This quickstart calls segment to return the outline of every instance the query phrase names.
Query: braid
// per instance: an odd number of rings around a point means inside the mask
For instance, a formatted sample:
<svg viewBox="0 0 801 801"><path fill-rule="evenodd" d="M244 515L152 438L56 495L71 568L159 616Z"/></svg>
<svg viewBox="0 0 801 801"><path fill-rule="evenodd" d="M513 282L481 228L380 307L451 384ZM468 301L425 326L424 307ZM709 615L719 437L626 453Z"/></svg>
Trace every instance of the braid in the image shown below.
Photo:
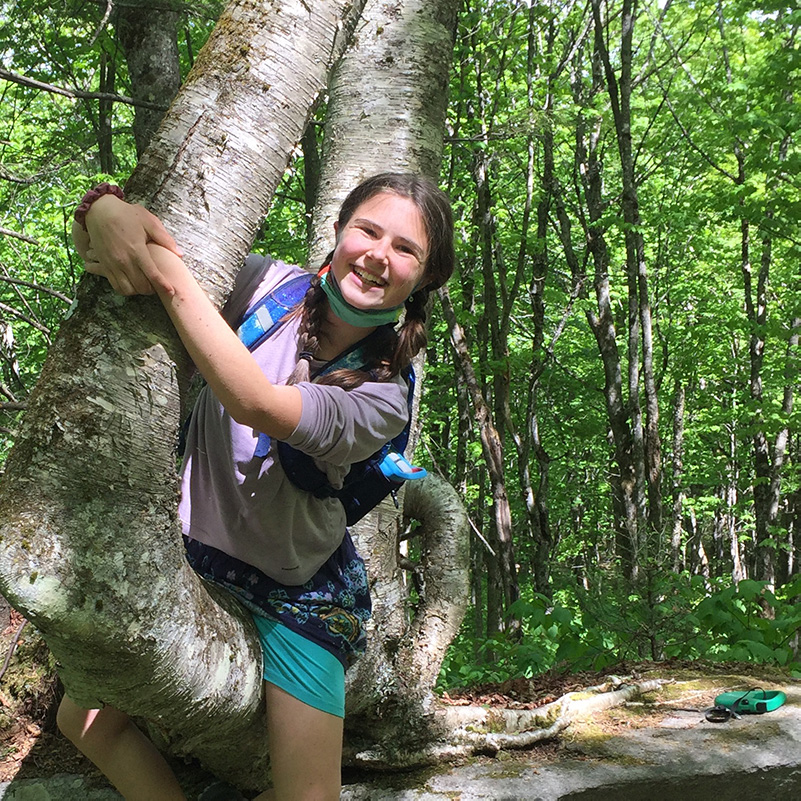
<svg viewBox="0 0 801 801"><path fill-rule="evenodd" d="M426 288L419 289L407 300L404 323L396 333L391 326L383 327L384 335L374 337L371 343L366 370L339 369L321 377L317 383L340 386L345 389L353 389L368 380L383 382L391 380L407 367L427 342L426 318L430 291ZM319 284L319 279L315 277L298 312L301 316L298 332L298 346L299 362L287 381L288 385L310 381L310 367L308 358L316 353L321 327L324 319L325 295Z"/></svg>
<svg viewBox="0 0 801 801"><path fill-rule="evenodd" d="M398 332L397 342L389 365L392 376L396 375L409 365L415 356L427 344L427 335L426 324L429 295L429 288L420 288L406 302L406 311L404 323Z"/></svg>
<svg viewBox="0 0 801 801"><path fill-rule="evenodd" d="M325 295L320 285L320 278L315 276L312 280L310 285L299 308L300 321L298 331L298 346L299 360L294 370L287 380L287 385L292 385L310 380L310 366L309 361L317 352L319 345L319 337L324 318L325 302Z"/></svg>

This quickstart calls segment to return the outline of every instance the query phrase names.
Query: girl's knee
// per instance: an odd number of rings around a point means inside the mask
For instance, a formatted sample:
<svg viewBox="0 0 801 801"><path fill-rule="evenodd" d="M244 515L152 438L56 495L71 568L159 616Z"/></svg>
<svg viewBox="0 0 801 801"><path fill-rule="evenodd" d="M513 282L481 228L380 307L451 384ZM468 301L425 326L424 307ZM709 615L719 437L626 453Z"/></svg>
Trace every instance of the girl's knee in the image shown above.
<svg viewBox="0 0 801 801"><path fill-rule="evenodd" d="M79 706L66 696L60 702L56 720L58 728L64 736L77 745L96 743L106 743L120 735L130 721L126 714L112 707L107 706L101 709L86 709Z"/></svg>
<svg viewBox="0 0 801 801"><path fill-rule="evenodd" d="M70 740L74 742L79 739L82 733L86 728L88 724L90 714L93 710L84 709L78 706L65 695L61 701L57 712L56 721L59 731Z"/></svg>

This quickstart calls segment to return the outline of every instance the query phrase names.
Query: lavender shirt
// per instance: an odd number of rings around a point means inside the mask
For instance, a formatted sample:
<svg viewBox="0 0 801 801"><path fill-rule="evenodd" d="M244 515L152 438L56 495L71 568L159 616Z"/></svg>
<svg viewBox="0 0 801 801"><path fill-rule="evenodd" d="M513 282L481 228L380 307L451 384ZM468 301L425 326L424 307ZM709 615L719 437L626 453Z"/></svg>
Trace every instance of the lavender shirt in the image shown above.
<svg viewBox="0 0 801 801"><path fill-rule="evenodd" d="M207 386L200 393L190 421L182 479L179 512L185 534L260 569L270 577L288 586L306 583L339 546L345 531L345 513L338 499L318 499L292 485L281 467L274 441L265 459L253 457L259 432L234 422ZM403 429L408 416L405 382L399 377L390 383L367 382L353 390L301 382L302 410L299 425L285 441L313 457L335 488L341 486L351 464L366 458ZM250 304L288 279L300 274L302 269L259 256L248 257L223 314L234 325ZM297 364L297 320L287 322L252 354L266 376L274 383L284 383Z"/></svg>

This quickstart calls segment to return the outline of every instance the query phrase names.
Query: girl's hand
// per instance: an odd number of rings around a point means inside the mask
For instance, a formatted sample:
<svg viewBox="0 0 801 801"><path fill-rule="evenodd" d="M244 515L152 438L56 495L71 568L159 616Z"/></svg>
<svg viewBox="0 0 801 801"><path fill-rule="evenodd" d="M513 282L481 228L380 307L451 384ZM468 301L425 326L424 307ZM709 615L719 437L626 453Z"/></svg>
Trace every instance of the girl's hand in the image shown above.
<svg viewBox="0 0 801 801"><path fill-rule="evenodd" d="M86 216L87 232L78 224L73 225L73 239L77 249L84 260L87 271L105 277L115 291L122 295L151 294L156 291L172 294L173 288L169 280L157 266L147 248L148 243L156 243L180 256L182 252L158 218L141 206L126 203L111 195L105 195L93 203Z"/></svg>

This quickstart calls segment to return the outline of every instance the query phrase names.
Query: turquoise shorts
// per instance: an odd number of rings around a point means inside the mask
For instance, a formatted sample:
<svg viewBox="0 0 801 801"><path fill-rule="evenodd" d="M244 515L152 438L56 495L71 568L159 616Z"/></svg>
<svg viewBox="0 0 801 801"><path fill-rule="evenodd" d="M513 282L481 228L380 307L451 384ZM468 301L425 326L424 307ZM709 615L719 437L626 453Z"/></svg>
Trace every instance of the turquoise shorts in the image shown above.
<svg viewBox="0 0 801 801"><path fill-rule="evenodd" d="M342 662L326 649L297 633L275 620L258 615L253 615L259 634L262 649L264 666L263 676L265 680L277 686L307 705L341 718L344 717L345 699L345 672Z"/></svg>

